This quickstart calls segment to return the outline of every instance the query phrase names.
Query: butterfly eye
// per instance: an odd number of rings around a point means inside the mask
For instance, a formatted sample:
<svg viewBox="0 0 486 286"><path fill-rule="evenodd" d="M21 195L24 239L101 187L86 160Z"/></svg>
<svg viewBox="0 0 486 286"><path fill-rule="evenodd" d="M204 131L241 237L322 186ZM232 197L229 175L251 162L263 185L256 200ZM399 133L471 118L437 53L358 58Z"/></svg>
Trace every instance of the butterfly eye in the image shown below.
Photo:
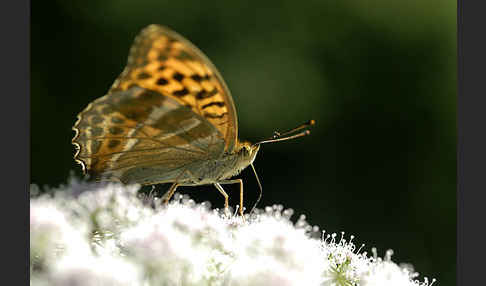
<svg viewBox="0 0 486 286"><path fill-rule="evenodd" d="M246 155L252 154L251 153L251 147L246 145L244 145L242 149L242 152Z"/></svg>

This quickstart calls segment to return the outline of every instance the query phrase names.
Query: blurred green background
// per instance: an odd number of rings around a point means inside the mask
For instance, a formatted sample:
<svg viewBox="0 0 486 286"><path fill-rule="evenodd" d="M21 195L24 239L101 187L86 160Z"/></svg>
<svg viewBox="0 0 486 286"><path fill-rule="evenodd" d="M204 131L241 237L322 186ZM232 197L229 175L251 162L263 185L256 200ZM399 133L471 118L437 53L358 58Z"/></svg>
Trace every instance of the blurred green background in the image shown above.
<svg viewBox="0 0 486 286"><path fill-rule="evenodd" d="M31 181L36 184L55 186L66 181L71 169L80 175L80 168L72 159L74 149L70 142L76 116L88 103L106 92L125 65L130 45L141 28L153 23L166 25L185 36L203 50L219 69L231 90L238 110L240 137L254 142L272 135L272 131L288 129L309 119L315 119L317 124L308 138L263 146L255 162L264 186L262 206L278 203L307 215L308 221L330 232L346 231L346 235L356 235L356 244L366 243L365 251L376 245L381 257L389 247L395 251L394 262L411 262L422 275L438 278L440 285L455 285L456 267L456 8L456 1L382 1L120 1L32 1L31 43ZM221 207L224 201L213 187L180 189L198 201L210 200L214 206ZM250 208L259 193L250 169L244 171L246 203ZM232 206L238 203L237 186L230 190Z"/></svg>

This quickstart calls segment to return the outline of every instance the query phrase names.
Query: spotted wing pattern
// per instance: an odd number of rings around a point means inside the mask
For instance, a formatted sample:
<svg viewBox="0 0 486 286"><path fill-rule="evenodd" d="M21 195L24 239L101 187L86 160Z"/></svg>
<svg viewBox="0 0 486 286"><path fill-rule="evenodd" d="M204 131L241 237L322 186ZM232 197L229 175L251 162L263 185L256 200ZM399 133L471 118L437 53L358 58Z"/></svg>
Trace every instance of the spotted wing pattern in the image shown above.
<svg viewBox="0 0 486 286"><path fill-rule="evenodd" d="M234 104L229 91L219 72L204 54L190 42L175 32L165 27L157 25L151 25L141 31L135 40L128 58L127 66L112 86L109 93L127 90L133 86L137 86L154 91L174 99L182 105L190 107L193 112L204 118L222 134L225 144L224 150L231 153L237 143L237 118Z"/></svg>
<svg viewBox="0 0 486 286"><path fill-rule="evenodd" d="M197 168L200 163L211 158L217 158L223 153L225 144L224 139L219 131L203 117L193 112L191 108L183 105L172 97L163 95L158 92L134 86L125 90L113 92L96 100L90 104L78 115L78 119L73 128L76 133L73 142L77 149L75 158L83 167L84 171L99 179L115 180L127 183L153 184L176 181L183 182L191 179L190 174L187 170Z"/></svg>

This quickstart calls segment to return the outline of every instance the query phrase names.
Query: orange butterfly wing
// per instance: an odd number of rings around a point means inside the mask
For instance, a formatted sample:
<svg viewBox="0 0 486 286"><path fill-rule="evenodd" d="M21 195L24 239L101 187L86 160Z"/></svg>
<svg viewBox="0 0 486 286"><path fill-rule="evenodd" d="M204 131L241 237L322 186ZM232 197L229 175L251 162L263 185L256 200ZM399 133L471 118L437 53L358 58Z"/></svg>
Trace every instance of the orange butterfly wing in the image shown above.
<svg viewBox="0 0 486 286"><path fill-rule="evenodd" d="M237 135L238 131L236 110L229 90L217 69L201 51L186 39L168 28L158 25L150 25L141 31L134 41L128 59L127 66L111 87L109 93L117 91L124 91L136 85L146 89L155 91L166 96L170 96L185 106L189 107L197 114L209 121L223 136L225 143L224 150L229 153L233 151L237 142Z"/></svg>

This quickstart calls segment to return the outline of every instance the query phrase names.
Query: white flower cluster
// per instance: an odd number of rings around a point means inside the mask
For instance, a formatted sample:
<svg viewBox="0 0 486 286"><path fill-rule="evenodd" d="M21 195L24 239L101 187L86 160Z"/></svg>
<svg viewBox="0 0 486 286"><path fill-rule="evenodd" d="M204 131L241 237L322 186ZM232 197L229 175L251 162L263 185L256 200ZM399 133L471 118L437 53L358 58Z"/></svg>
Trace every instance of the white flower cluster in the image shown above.
<svg viewBox="0 0 486 286"><path fill-rule="evenodd" d="M196 204L185 196L178 195L168 206L160 206L157 200L137 196L138 187L112 184L88 184L73 180L70 184L48 194L32 196L30 204L30 253L31 285L242 285L367 285L392 285L431 286L435 280L429 282L426 277L423 282L415 280L417 274L408 267L400 267L391 261L391 252L387 252L384 259L378 258L375 250L372 258L356 249L351 239L347 242L343 233L338 241L335 234L329 235L322 234L322 239L312 237L317 230L308 225L303 216L295 223L291 222L292 211L278 206L268 207L264 210L258 210L244 220L236 215L228 217L204 204Z"/></svg>

